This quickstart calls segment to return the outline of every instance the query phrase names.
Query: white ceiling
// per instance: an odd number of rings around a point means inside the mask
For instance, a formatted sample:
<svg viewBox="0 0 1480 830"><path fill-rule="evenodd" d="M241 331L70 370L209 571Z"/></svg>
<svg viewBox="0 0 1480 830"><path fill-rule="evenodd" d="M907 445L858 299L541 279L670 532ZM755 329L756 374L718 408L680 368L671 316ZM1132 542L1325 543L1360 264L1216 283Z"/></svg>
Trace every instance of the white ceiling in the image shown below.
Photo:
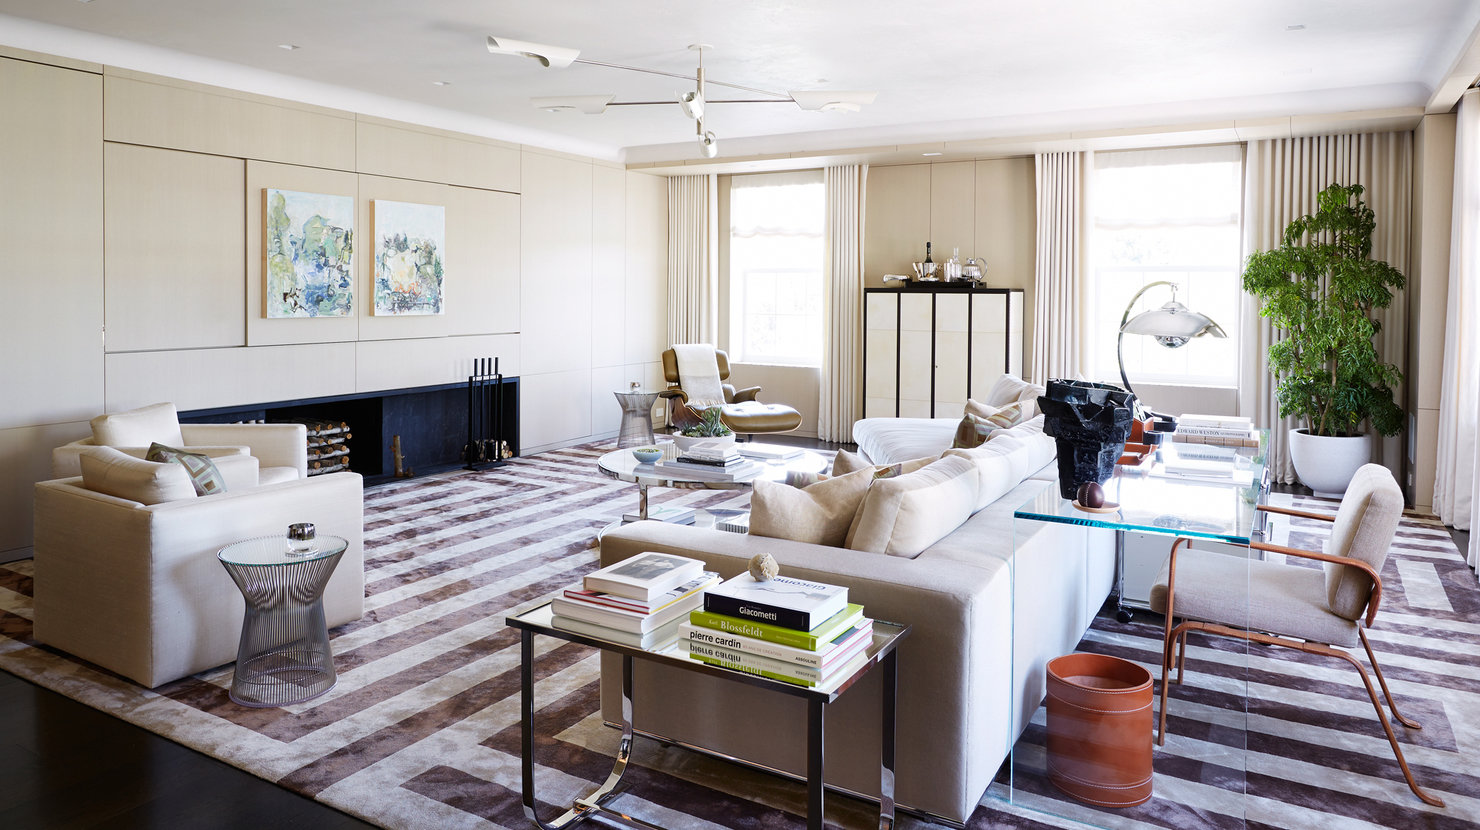
<svg viewBox="0 0 1480 830"><path fill-rule="evenodd" d="M708 78L773 90L813 89L876 90L878 100L858 114L805 112L789 104L712 104L705 121L719 138L721 157L1199 121L1424 106L1464 52L1480 20L1480 0L1240 0L1181 2L1162 0L757 0L441 0L10 0L0 0L0 44L616 160L647 161L698 158L692 123L675 106L613 108L598 116L544 112L529 105L530 97L616 92L617 100L669 100L692 83L582 64L550 70L529 59L492 55L484 49L487 34L577 48L585 58L692 75L696 62L689 43L714 44L704 62ZM709 99L727 98L730 91L710 87Z"/></svg>

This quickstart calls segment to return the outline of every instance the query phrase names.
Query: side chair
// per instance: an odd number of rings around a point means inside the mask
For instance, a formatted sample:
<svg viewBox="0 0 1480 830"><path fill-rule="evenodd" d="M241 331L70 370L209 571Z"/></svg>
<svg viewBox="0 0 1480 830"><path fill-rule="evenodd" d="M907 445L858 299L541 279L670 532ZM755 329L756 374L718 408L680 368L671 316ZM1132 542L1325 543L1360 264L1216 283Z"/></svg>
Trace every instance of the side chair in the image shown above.
<svg viewBox="0 0 1480 830"><path fill-rule="evenodd" d="M1258 510L1333 523L1326 553L1259 542L1250 543L1250 549L1323 562L1319 569L1184 548L1192 539L1178 537L1151 593L1152 609L1165 615L1161 700L1157 744L1165 744L1170 669L1177 668L1176 684L1182 683L1188 633L1194 630L1343 660L1354 666L1360 676L1409 787L1425 803L1442 808L1445 802L1423 790L1414 778L1366 669L1346 650L1360 641L1394 717L1407 728L1420 729L1420 725L1400 714L1365 632L1375 621L1382 594L1381 572L1403 511L1403 495L1388 469L1380 465L1368 464L1357 471L1334 517L1263 504ZM1247 591L1229 589L1247 584Z"/></svg>

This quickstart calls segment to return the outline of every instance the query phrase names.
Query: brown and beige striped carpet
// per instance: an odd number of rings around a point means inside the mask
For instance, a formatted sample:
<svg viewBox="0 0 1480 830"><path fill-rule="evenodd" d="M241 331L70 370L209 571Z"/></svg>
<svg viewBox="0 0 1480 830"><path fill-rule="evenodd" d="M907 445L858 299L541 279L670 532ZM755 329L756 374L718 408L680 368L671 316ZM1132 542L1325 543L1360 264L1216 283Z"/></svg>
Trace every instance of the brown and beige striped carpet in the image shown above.
<svg viewBox="0 0 1480 830"><path fill-rule="evenodd" d="M599 475L594 459L607 448L592 445L538 454L489 471L446 473L377 487L366 493L367 616L332 633L340 684L322 698L287 709L250 710L229 703L230 666L149 691L30 641L30 562L0 565L0 668L382 826L397 828L525 828L520 800L518 637L501 620L565 587L595 566L594 532L636 506L635 488ZM1193 638L1186 684L1174 689L1170 739L1156 754L1156 797L1132 810L1100 812L1067 801L1027 771L1042 748L1042 713L1019 744L1020 769L1012 804L990 794L969 821L972 828L1084 826L1037 812L1044 808L1090 824L1109 827L1456 828L1480 824L1480 589L1441 525L1429 518L1408 516L1386 568L1387 597L1372 638L1400 704L1425 727L1420 733L1397 728L1419 780L1449 803L1443 812L1423 806L1404 786L1360 683L1348 667L1288 652ZM798 784L641 740L619 804L663 826L679 828L802 828L805 792ZM616 733L599 722L595 655L583 647L537 638L538 783L546 819L607 775ZM1158 667L1161 629L1148 615L1124 626L1103 614L1080 646ZM655 501L690 506L743 506L744 493L654 490ZM842 828L871 826L869 804L832 797L828 823ZM1319 547L1321 529L1312 523L1294 528L1291 544ZM1335 503L1301 500L1299 507L1332 509ZM937 826L906 816L901 827Z"/></svg>

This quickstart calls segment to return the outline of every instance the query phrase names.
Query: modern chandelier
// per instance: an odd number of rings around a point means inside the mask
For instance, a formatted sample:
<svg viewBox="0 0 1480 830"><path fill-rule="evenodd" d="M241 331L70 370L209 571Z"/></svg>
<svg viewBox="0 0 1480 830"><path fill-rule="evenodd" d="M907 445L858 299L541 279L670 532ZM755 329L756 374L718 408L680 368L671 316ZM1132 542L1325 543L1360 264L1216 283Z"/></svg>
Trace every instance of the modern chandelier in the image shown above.
<svg viewBox="0 0 1480 830"><path fill-rule="evenodd" d="M873 101L877 93L870 91L837 91L827 90L776 92L705 78L702 54L713 47L707 44L692 44L688 48L699 53L698 67L694 76L580 58L579 50L500 37L490 35L486 40L489 53L528 57L547 67L564 68L576 63L677 78L695 83L695 90L677 94L676 101L686 116L694 120L701 151L708 159L717 156L718 147L714 132L706 130L704 118L707 106L715 104L761 104L790 103L808 111L833 112L856 112ZM606 94L531 98L532 106L551 112L577 112L592 115L601 114L610 106L660 106L675 103L671 101L616 101L616 93ZM759 98L732 98L708 100L705 94L706 83L769 97Z"/></svg>

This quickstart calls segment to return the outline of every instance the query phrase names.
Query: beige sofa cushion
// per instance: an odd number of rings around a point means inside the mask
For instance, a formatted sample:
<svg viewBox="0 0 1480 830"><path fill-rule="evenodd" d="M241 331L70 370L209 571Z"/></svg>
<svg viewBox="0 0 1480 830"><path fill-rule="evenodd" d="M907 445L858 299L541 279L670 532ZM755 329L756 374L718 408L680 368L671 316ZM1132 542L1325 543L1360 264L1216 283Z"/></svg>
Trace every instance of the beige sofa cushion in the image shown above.
<svg viewBox="0 0 1480 830"><path fill-rule="evenodd" d="M185 444L179 425L176 409L173 403L160 403L124 412L100 415L90 420L95 444L122 447L146 447L155 442L173 447L179 447Z"/></svg>
<svg viewBox="0 0 1480 830"><path fill-rule="evenodd" d="M1012 374L1005 374L1000 377L987 394L984 403L989 406L1000 407L1010 403L1022 401L1031 401L1036 411L1036 398L1046 393L1045 387L1028 382Z"/></svg>
<svg viewBox="0 0 1480 830"><path fill-rule="evenodd" d="M884 478L906 474L927 466L940 458L939 454L927 456L897 463L876 465L868 461L862 454L838 449L832 468L832 475L841 475L864 469L873 470L876 478Z"/></svg>
<svg viewBox="0 0 1480 830"><path fill-rule="evenodd" d="M110 447L96 447L83 450L80 459L84 488L147 505L196 498L196 491L185 468L178 464L169 462L161 463L139 459Z"/></svg>
<svg viewBox="0 0 1480 830"><path fill-rule="evenodd" d="M969 460L957 457L944 457L919 470L902 476L877 480L870 486L846 539L846 548L913 558L960 526L976 510L978 477L976 466Z"/></svg>
<svg viewBox="0 0 1480 830"><path fill-rule="evenodd" d="M751 535L788 539L840 548L845 542L850 525L874 478L872 466L864 469L826 479L802 488L764 480L755 481L752 494L749 531Z"/></svg>

